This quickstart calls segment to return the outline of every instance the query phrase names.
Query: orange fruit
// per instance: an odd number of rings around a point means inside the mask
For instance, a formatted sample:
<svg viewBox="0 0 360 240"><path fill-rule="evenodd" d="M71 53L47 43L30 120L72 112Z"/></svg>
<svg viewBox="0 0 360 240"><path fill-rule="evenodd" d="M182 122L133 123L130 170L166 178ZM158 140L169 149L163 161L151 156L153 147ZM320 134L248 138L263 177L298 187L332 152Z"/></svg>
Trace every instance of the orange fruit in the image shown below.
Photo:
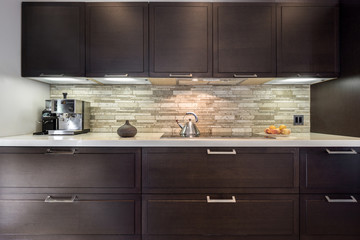
<svg viewBox="0 0 360 240"><path fill-rule="evenodd" d="M288 128L285 126L287 125L280 125L279 128L280 130Z"/></svg>
<svg viewBox="0 0 360 240"><path fill-rule="evenodd" d="M268 128L271 129L276 129L276 126L272 125Z"/></svg>

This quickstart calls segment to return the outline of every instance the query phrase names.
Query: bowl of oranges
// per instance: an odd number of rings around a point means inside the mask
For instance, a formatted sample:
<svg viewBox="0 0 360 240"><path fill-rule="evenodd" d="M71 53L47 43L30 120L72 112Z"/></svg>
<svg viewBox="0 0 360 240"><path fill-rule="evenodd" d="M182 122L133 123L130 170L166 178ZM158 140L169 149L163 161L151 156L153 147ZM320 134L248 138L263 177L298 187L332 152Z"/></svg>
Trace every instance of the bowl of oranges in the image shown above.
<svg viewBox="0 0 360 240"><path fill-rule="evenodd" d="M280 125L278 128L274 125L273 125L269 126L269 127L265 129L265 133L267 134L276 135L282 135L286 136L290 135L291 131L292 130L288 129L286 125Z"/></svg>

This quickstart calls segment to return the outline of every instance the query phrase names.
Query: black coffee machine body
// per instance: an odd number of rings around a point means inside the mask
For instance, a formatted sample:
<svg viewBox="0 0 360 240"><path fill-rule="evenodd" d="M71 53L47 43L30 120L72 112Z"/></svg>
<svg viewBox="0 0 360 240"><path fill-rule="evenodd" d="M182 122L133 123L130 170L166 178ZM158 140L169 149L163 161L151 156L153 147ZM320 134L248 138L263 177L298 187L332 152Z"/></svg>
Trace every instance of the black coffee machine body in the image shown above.
<svg viewBox="0 0 360 240"><path fill-rule="evenodd" d="M45 108L42 112L41 121L41 132L37 132L33 134L38 135L43 135L48 134L48 131L51 130L56 130L58 127L58 118L56 114L51 112L51 107L52 103L51 100L46 100L45 103Z"/></svg>

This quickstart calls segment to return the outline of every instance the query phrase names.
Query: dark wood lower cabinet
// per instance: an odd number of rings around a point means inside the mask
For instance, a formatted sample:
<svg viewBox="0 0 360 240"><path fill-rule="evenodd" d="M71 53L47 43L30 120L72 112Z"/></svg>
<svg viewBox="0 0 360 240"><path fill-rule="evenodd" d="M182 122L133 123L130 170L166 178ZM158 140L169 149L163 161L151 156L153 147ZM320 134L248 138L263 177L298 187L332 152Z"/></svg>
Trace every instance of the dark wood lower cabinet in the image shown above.
<svg viewBox="0 0 360 240"><path fill-rule="evenodd" d="M140 195L65 195L44 195L22 194L20 195L0 195L0 239L24 239L29 240L56 239L112 239L140 239ZM89 237L84 235L95 235Z"/></svg>
<svg viewBox="0 0 360 240"><path fill-rule="evenodd" d="M301 240L360 240L360 195L348 194L333 195L327 194L317 194L315 195L301 195L300 211L301 213L300 220L301 218Z"/></svg>
<svg viewBox="0 0 360 240"><path fill-rule="evenodd" d="M360 148L356 147L340 148L329 148L303 148L300 152L300 158L301 166L300 170L301 174L300 183L300 193L360 193Z"/></svg>
<svg viewBox="0 0 360 240"><path fill-rule="evenodd" d="M360 240L359 153L359 148L240 148L51 148L1 147L0 152L0 240L300 240ZM299 195L299 174L301 190ZM299 152L300 156L300 175L299 170Z"/></svg>
<svg viewBox="0 0 360 240"><path fill-rule="evenodd" d="M141 153L140 148L0 148L0 193L46 193L53 192L66 193L140 193L140 175Z"/></svg>
<svg viewBox="0 0 360 240"><path fill-rule="evenodd" d="M13 236L1 236L1 240L141 240L141 236L131 237L127 236L111 235L43 235L39 236L29 235L24 235L18 236L20 235L17 235Z"/></svg>
<svg viewBox="0 0 360 240"><path fill-rule="evenodd" d="M298 239L298 195L275 195L271 194L255 195L207 194L209 195L147 195L143 196L142 210L143 214L142 224L143 239L189 239L206 238L210 236L225 238L248 239L262 239L266 240L281 239Z"/></svg>
<svg viewBox="0 0 360 240"><path fill-rule="evenodd" d="M298 193L299 179L298 173L299 169L298 149L294 148L143 148L142 153L142 193L230 193Z"/></svg>

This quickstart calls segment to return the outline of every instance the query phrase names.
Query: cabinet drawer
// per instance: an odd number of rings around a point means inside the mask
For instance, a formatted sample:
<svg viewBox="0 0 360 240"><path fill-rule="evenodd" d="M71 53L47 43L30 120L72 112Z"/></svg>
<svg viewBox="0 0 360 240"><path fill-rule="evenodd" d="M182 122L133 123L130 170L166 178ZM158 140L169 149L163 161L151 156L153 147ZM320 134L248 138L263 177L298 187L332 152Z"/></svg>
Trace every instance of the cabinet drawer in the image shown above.
<svg viewBox="0 0 360 240"><path fill-rule="evenodd" d="M360 152L360 148L308 148L301 150L301 192L308 193L348 193L352 192L355 193L360 191L360 155L356 153Z"/></svg>
<svg viewBox="0 0 360 240"><path fill-rule="evenodd" d="M278 192L282 193L287 192L298 192L298 150L294 148L194 148L145 148L143 151L143 163L142 167L143 177L143 192L149 193L166 192L183 193L230 192L255 193Z"/></svg>
<svg viewBox="0 0 360 240"><path fill-rule="evenodd" d="M105 192L106 193L134 193L140 191L140 149L103 148L105 149L93 148L62 149L56 148L52 149L40 148L26 148L12 149L4 148L0 150L0 173L1 179L0 184L1 192L6 193L38 193L59 192L63 193L67 192L71 193L75 192L80 193L94 192L99 193Z"/></svg>
<svg viewBox="0 0 360 240"><path fill-rule="evenodd" d="M130 236L110 235L42 235L14 235L10 235L4 236L6 235L2 236L1 235L1 240L141 240L141 236Z"/></svg>
<svg viewBox="0 0 360 240"><path fill-rule="evenodd" d="M131 237L140 233L140 195L108 195L104 196L98 195L54 195L50 197L42 194L40 195L25 194L23 195L1 195L0 206L1 217L0 220L0 240L5 235L107 235L125 235Z"/></svg>
<svg viewBox="0 0 360 240"><path fill-rule="evenodd" d="M349 195L302 195L300 207L301 215L301 239L317 240L318 239L323 240L327 239L332 240L350 240L360 239L360 230L359 226L360 220L360 195Z"/></svg>
<svg viewBox="0 0 360 240"><path fill-rule="evenodd" d="M147 195L143 197L143 234L148 235L144 238L155 235L160 237L179 235L186 237L191 237L192 235L236 236L263 236L263 239L267 239L266 236L286 236L286 239L296 239L298 231L297 223L298 213L298 195L213 195L178 195L162 196ZM225 200L229 202L221 202Z"/></svg>

